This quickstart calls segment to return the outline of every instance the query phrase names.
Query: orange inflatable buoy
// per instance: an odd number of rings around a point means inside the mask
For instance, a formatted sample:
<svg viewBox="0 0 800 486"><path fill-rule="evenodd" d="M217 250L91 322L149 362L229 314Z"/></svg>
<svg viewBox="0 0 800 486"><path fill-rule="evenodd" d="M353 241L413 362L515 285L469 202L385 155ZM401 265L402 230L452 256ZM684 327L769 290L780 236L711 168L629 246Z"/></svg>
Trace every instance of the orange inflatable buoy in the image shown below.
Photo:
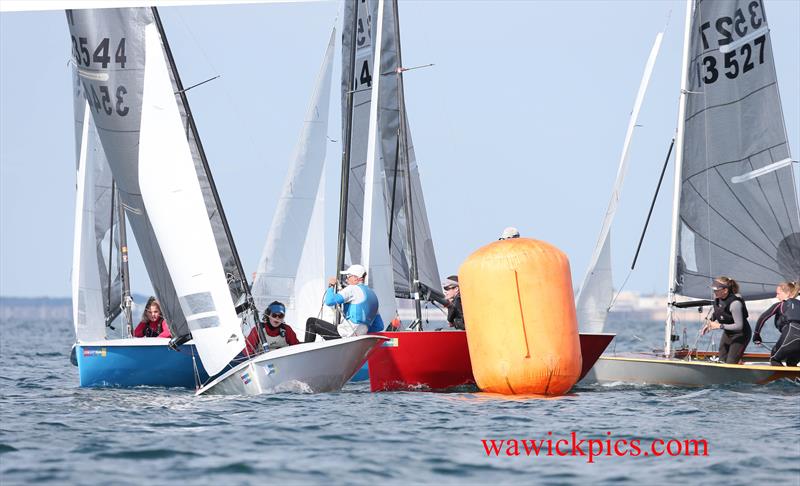
<svg viewBox="0 0 800 486"><path fill-rule="evenodd" d="M568 391L579 378L582 362L573 292L568 258L563 252L546 242L525 238L515 238L494 242L481 248L468 257L459 270L459 281L469 350L474 376L479 387L483 391L506 394L561 395Z"/></svg>

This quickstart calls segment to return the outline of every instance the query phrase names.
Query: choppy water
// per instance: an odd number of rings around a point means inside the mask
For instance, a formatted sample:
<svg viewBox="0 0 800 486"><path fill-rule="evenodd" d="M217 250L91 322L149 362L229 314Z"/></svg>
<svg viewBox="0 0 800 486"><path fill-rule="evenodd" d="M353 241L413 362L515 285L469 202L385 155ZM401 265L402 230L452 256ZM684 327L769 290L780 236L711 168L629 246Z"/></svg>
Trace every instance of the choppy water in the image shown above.
<svg viewBox="0 0 800 486"><path fill-rule="evenodd" d="M623 386L577 388L571 395L557 399L510 399L476 393L370 393L367 384L348 385L340 393L313 395L288 393L250 398L194 397L191 391L174 389L79 389L76 369L68 361L72 338L70 322L2 322L0 328L0 481L3 485L36 483L65 484L165 484L174 482L200 484L321 483L535 483L544 484L595 483L708 483L740 484L767 481L783 485L800 485L800 386L787 382L761 386L741 385L696 389ZM705 439L709 445L707 457L596 457L590 465L585 457L527 457L520 444L521 456L487 457L480 439L569 439L572 432L584 439L636 439ZM635 338L621 337L616 349L633 346Z"/></svg>

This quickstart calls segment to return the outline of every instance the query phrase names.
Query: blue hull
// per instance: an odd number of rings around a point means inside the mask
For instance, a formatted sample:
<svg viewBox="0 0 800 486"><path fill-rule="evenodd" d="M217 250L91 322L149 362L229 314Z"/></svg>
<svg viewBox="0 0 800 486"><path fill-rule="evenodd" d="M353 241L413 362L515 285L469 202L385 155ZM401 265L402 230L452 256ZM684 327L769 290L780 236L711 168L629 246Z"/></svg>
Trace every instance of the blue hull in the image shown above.
<svg viewBox="0 0 800 486"><path fill-rule="evenodd" d="M368 363L364 363L364 364L356 373L350 381L353 382L357 382L368 381L369 379Z"/></svg>
<svg viewBox="0 0 800 486"><path fill-rule="evenodd" d="M81 387L130 387L143 386L196 388L194 367L197 366L201 383L209 378L203 367L199 358L193 359L195 352L193 344L180 346L180 352L176 352L165 345L122 345L110 344L106 345L76 344L75 349Z"/></svg>

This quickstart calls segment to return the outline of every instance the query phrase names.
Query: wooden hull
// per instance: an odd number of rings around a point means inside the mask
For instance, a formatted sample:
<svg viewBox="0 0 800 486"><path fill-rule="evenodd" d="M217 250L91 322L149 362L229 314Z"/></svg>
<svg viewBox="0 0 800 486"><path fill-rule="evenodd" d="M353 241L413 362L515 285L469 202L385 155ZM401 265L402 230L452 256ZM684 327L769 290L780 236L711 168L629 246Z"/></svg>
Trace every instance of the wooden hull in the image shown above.
<svg viewBox="0 0 800 486"><path fill-rule="evenodd" d="M387 339L373 334L356 337L300 344L279 349L252 358L234 367L198 390L196 395L207 394L236 395L256 395L284 391L315 392L313 393L338 391L358 371L373 350Z"/></svg>
<svg viewBox="0 0 800 486"><path fill-rule="evenodd" d="M581 383L587 384L592 383L628 383L654 385L701 386L742 383L764 384L781 378L800 379L800 367L785 367L771 366L765 363L725 364L706 361L672 359L632 354L623 356L602 356Z"/></svg>
<svg viewBox="0 0 800 486"><path fill-rule="evenodd" d="M473 375L465 331L434 331L406 332L385 332L377 334L391 339L377 349L370 357L368 362L371 391L442 391L462 387L475 387L475 380ZM586 374L614 337L614 334L580 334L580 339L583 362L581 378Z"/></svg>

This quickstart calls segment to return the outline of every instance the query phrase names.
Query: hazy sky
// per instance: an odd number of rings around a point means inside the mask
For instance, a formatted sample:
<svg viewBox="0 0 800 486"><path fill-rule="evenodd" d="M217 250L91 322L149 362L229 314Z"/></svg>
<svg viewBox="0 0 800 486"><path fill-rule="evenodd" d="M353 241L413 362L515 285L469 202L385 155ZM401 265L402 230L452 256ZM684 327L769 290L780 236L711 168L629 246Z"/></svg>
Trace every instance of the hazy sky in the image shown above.
<svg viewBox="0 0 800 486"><path fill-rule="evenodd" d="M685 5L680 1L515 1L400 1L400 19L403 61L406 67L432 63L436 66L407 73L405 80L408 112L441 274L452 274L471 252L496 239L505 226L517 226L525 236L548 241L568 253L576 286L580 284L594 246L614 179L628 118L652 42L672 14L632 146L630 166L611 243L616 283L621 285L631 260L664 157L676 125ZM191 106L246 272L255 270L327 42L340 10L340 2L163 8L160 13L185 86L189 86L220 74L221 78L188 92ZM69 36L64 12L0 13L0 296L70 296L75 184L75 170ZM787 128L795 160L800 149L800 1L766 0L766 4ZM626 289L663 292L666 288L672 185L671 165L636 269L626 285ZM329 273L333 273L341 138L338 91L333 92L327 178ZM135 293L151 293L144 267L134 256L131 280Z"/></svg>

